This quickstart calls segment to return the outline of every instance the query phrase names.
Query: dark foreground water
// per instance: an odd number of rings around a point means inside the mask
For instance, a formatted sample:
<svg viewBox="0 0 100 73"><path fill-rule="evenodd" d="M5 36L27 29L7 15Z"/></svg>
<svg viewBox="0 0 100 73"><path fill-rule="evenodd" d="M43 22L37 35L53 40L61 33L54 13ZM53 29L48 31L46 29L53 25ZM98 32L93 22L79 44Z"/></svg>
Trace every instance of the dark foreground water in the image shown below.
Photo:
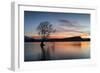
<svg viewBox="0 0 100 73"><path fill-rule="evenodd" d="M85 59L90 58L90 42L45 42L45 46L44 49L45 47L46 58L44 59L49 60L61 60L76 59ZM25 42L24 47L24 60L25 62L30 61L41 61L43 53L42 53L40 45L40 42Z"/></svg>

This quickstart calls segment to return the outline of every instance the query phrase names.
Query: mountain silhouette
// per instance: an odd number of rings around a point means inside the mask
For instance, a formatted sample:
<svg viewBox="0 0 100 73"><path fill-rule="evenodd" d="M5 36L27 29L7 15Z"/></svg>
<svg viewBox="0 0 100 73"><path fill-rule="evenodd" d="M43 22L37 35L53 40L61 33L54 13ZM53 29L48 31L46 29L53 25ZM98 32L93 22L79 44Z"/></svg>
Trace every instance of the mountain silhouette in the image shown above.
<svg viewBox="0 0 100 73"><path fill-rule="evenodd" d="M43 41L43 40L47 42L62 42L60 41L65 42L73 41L72 42L76 41L74 42L79 41L90 41L90 38L82 38L79 36L70 37L66 38L62 38L58 39L59 38L54 38L42 39L44 40L41 39L37 39L25 36L24 39L25 42L39 42Z"/></svg>

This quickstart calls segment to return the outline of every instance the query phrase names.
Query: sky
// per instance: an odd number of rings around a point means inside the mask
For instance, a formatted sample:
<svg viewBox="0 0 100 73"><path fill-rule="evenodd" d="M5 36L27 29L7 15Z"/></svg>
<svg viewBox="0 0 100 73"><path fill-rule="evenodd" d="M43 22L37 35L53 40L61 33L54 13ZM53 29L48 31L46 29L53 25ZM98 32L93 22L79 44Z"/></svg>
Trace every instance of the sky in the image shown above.
<svg viewBox="0 0 100 73"><path fill-rule="evenodd" d="M30 37L34 36L38 36L38 31L36 29L41 22L47 21L51 23L52 24L54 29L56 29L56 32L51 34L51 36L60 37L67 37L80 36L84 38L87 37L85 38L89 37L90 33L90 14L74 13L65 13L51 12L47 12L31 11L24 11L24 35L27 36L32 36Z"/></svg>

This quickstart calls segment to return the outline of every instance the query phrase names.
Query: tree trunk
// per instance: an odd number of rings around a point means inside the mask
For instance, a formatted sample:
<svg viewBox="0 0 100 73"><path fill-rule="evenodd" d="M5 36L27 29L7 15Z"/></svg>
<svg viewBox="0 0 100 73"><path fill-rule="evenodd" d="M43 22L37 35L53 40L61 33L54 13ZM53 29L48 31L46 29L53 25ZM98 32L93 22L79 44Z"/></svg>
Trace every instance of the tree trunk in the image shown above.
<svg viewBox="0 0 100 73"><path fill-rule="evenodd" d="M40 47L41 45L42 55L42 60L45 60L46 59L46 55L44 46L45 46L44 42L41 42Z"/></svg>

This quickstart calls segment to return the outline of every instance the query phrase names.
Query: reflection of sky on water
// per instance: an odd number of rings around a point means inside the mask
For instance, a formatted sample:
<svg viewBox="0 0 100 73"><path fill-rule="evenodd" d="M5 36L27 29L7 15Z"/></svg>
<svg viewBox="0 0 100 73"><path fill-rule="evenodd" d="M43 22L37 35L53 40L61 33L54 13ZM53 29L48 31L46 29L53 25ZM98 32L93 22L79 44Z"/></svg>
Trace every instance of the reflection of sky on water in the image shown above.
<svg viewBox="0 0 100 73"><path fill-rule="evenodd" d="M50 56L46 56L52 60L63 59L76 59L89 58L90 56L90 48L89 50L90 46L89 47L90 43L88 42L59 42L53 43L55 42L50 42L48 43L44 43L46 44L45 49L49 55ZM24 53L25 60L32 61L38 60L37 61L41 59L41 54L42 56L40 45L40 43L25 43L25 53L24 51L25 55Z"/></svg>

